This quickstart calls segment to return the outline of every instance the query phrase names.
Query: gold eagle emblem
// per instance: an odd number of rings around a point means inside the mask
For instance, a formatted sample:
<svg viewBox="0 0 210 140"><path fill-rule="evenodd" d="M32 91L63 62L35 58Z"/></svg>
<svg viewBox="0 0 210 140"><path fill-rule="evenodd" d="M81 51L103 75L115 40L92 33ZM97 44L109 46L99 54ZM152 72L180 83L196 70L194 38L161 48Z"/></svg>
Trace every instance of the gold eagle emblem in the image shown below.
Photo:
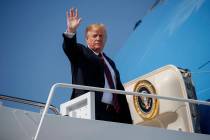
<svg viewBox="0 0 210 140"><path fill-rule="evenodd" d="M154 98L139 96L133 96L134 106L139 115L144 119L153 119L158 114L159 108L159 103L158 99ZM149 81L145 80L139 80L134 87L134 92L138 92L148 94L156 94L156 92L155 88Z"/></svg>

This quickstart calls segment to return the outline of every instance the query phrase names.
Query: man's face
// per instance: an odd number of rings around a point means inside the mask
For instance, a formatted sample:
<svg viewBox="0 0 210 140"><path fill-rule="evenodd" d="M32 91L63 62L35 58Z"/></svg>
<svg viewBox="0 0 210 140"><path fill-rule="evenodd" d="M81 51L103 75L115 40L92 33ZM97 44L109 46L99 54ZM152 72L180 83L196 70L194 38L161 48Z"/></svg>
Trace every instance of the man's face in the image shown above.
<svg viewBox="0 0 210 140"><path fill-rule="evenodd" d="M86 40L87 44L91 50L92 49L95 52L99 53L102 52L103 49L105 45L106 40L106 36L105 32L103 28L93 28L93 29L87 32Z"/></svg>

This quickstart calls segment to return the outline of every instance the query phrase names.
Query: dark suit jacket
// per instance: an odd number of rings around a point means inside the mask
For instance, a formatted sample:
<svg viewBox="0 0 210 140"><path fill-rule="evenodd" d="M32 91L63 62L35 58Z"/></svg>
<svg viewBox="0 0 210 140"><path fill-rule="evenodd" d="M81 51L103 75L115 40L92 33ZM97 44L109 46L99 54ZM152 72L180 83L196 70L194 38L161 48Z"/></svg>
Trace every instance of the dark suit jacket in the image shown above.
<svg viewBox="0 0 210 140"><path fill-rule="evenodd" d="M73 84L84 85L89 86L100 87L104 88L105 83L104 74L104 65L100 63L99 57L91 50L87 47L81 44L78 44L76 40L76 36L75 34L73 38L68 38L64 33L63 35L64 39L63 46L64 51L71 63L72 78L72 82ZM122 108L120 114L121 114L119 122L130 123L132 123L130 113L125 95L118 95L121 108ZM109 63L112 67L115 73L116 77L116 88L120 90L124 90L124 88L120 80L120 76L114 62L108 57L104 54L104 55ZM87 92L83 90L73 89L72 95L71 99L72 99L81 95ZM97 105L100 101L101 103L102 94L97 94L96 92L95 96L96 102L95 101L96 107L96 111L100 109L97 109Z"/></svg>

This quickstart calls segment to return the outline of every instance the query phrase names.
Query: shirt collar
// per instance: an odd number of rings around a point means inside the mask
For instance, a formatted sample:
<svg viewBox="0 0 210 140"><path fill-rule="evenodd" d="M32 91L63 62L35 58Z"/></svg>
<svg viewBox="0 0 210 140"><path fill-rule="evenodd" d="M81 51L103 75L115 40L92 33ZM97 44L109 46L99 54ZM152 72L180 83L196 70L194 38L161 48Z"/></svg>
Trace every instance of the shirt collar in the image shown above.
<svg viewBox="0 0 210 140"><path fill-rule="evenodd" d="M98 56L100 54L94 51L88 46L88 47L94 54ZM100 53L103 55L103 52Z"/></svg>

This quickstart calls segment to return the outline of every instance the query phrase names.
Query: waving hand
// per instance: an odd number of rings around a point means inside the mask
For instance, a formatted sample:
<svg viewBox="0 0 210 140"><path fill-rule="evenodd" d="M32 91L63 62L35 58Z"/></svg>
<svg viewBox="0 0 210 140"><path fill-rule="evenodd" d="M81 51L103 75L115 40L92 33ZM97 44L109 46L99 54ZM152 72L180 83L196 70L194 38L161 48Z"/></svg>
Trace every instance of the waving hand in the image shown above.
<svg viewBox="0 0 210 140"><path fill-rule="evenodd" d="M81 17L80 19L78 15L78 11L76 8L75 11L73 7L72 9L71 7L70 12L66 11L67 26L67 32L70 32L75 33L78 27L81 22Z"/></svg>

